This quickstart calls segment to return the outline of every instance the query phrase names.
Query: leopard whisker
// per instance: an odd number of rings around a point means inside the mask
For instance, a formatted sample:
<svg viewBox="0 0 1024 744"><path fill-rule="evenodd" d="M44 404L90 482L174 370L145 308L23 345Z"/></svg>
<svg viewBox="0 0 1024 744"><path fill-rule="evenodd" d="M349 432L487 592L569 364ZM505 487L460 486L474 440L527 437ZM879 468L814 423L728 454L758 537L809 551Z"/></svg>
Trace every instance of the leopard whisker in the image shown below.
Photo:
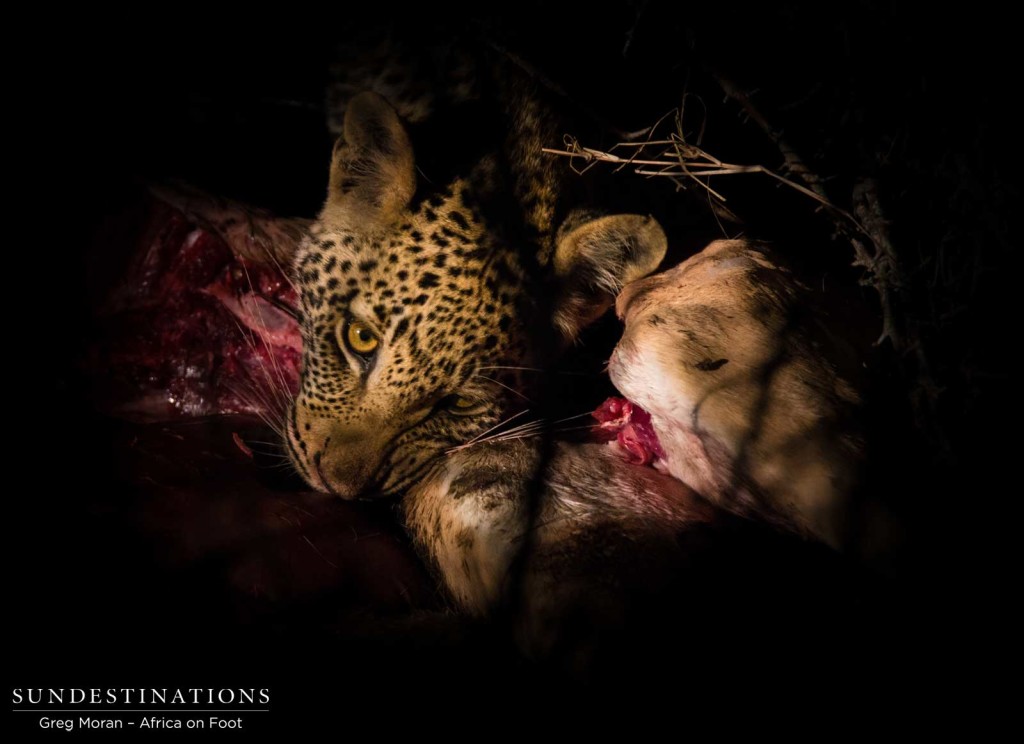
<svg viewBox="0 0 1024 744"><path fill-rule="evenodd" d="M257 440L245 440L247 444L255 444L262 445L279 448L281 447L281 442L276 442Z"/></svg>
<svg viewBox="0 0 1024 744"><path fill-rule="evenodd" d="M229 384L228 389L244 401L256 408L258 415L266 421L272 416L275 430L280 429L285 422L284 413L269 401L260 385L256 385L253 380L247 383L243 381L244 387Z"/></svg>
<svg viewBox="0 0 1024 744"><path fill-rule="evenodd" d="M531 431L525 432L510 436L503 436L492 441L501 442L522 440L538 436L543 433L544 429L538 429Z"/></svg>
<svg viewBox="0 0 1024 744"><path fill-rule="evenodd" d="M274 265L280 274L295 292L298 296L299 292L297 287L288 272L286 272L274 253L268 246L263 244L264 253ZM250 219L250 235L254 237L254 226ZM292 317L298 318L298 312L293 308L291 309L296 314ZM271 300L276 305L277 303Z"/></svg>
<svg viewBox="0 0 1024 744"><path fill-rule="evenodd" d="M570 427L565 427L557 429L559 433L579 430L588 429L592 429L596 428L601 425L597 423L585 425Z"/></svg>
<svg viewBox="0 0 1024 744"><path fill-rule="evenodd" d="M278 366L275 356L271 352L268 344L261 335L259 341L263 351L270 357L272 368L268 369L262 363L259 367L262 374L265 387L272 396L275 406L283 410L287 408L290 394L283 372ZM250 349L257 356L261 350L257 345L256 339L258 335L255 330L241 323L238 318L234 318L236 325L248 344ZM263 327L263 332L267 333L266 325L260 316L259 321ZM247 313L251 319L256 317L251 313ZM248 279L248 271L243 267Z"/></svg>
<svg viewBox="0 0 1024 744"><path fill-rule="evenodd" d="M473 443L502 426L507 424L519 417L529 412L530 409L525 409L507 418L474 437L467 444Z"/></svg>
<svg viewBox="0 0 1024 744"><path fill-rule="evenodd" d="M272 402L262 397L262 401L268 409L275 410L275 413L287 410L290 399L290 393L284 380L283 375L279 370L280 379L276 380L264 366L260 365L264 384L259 387L267 388L272 397L273 406L269 405ZM234 322L253 353L257 354L261 351L257 348L255 340L256 334L253 330L243 325L237 318L233 317ZM276 362L265 341L261 340L261 344L276 366ZM251 373L249 379L253 378ZM253 383L257 382L253 379Z"/></svg>
<svg viewBox="0 0 1024 744"><path fill-rule="evenodd" d="M265 340L261 338L270 358L272 367L278 378L280 385L279 391L286 405L289 398L289 387L283 371L277 361L276 357L271 353ZM269 335L269 331L263 318L262 314L249 312L249 316L255 318L262 327L265 336ZM244 263L241 264L250 288L250 292L255 292L252 281L247 268Z"/></svg>
<svg viewBox="0 0 1024 744"><path fill-rule="evenodd" d="M229 384L228 389L242 400L254 408L258 417L278 436L285 437L285 423L283 415L277 413L258 389L252 385L248 385L248 390Z"/></svg>
<svg viewBox="0 0 1024 744"><path fill-rule="evenodd" d="M525 395L511 387L499 381L484 375L477 374L474 376L488 381L501 387L518 396L524 400L531 403L533 402Z"/></svg>
<svg viewBox="0 0 1024 744"><path fill-rule="evenodd" d="M510 422L514 417L505 420L467 443L448 449L447 454L459 451L475 445L484 443L509 441L537 436L547 431L558 433L593 428L599 424L591 424L573 427L557 427L557 425L582 418L591 415L591 410L585 412L560 419L550 423L544 419L539 419L521 424L506 430L496 431L501 425ZM523 411L515 416L522 415Z"/></svg>
<svg viewBox="0 0 1024 744"><path fill-rule="evenodd" d="M287 456L279 452L273 452L251 447L252 453L257 454L261 457L265 457L285 461L289 459Z"/></svg>
<svg viewBox="0 0 1024 744"><path fill-rule="evenodd" d="M240 400L255 409L256 414L260 420L277 434L281 434L281 423L265 413L266 405L259 394L251 390L247 392L233 385L229 385L228 390L235 394Z"/></svg>
<svg viewBox="0 0 1024 744"><path fill-rule="evenodd" d="M559 424L567 422L591 415L590 410L582 413L560 419L549 423L546 419L540 419L535 421L522 424L505 431L497 433L500 435L512 434L524 430L533 428L538 429L550 428L552 432L570 431L578 429L587 429L592 428L598 424L595 423L577 427L562 427L554 428Z"/></svg>
<svg viewBox="0 0 1024 744"><path fill-rule="evenodd" d="M595 372L582 372L574 371L552 370L533 367L497 365L480 366L479 369L486 370L502 370L529 371L541 373L571 376L578 376L591 377L598 374Z"/></svg>
<svg viewBox="0 0 1024 744"><path fill-rule="evenodd" d="M582 413L560 419L552 422L552 426L562 423L588 416L592 415L592 411L589 410Z"/></svg>
<svg viewBox="0 0 1024 744"><path fill-rule="evenodd" d="M519 435L531 435L546 430L547 424L542 419L531 423L523 425L507 431L499 432L488 438L476 443L477 444L488 442L504 441L510 438L514 438Z"/></svg>
<svg viewBox="0 0 1024 744"><path fill-rule="evenodd" d="M502 427L517 419L522 415L529 412L529 408L525 408L517 413L512 414L509 418L502 421L486 430L481 432L468 441L445 450L444 454L451 454L484 442L489 441L498 436L524 427L534 425L538 422L528 422L512 428L511 430L499 431Z"/></svg>
<svg viewBox="0 0 1024 744"><path fill-rule="evenodd" d="M293 319L299 321L301 317L299 310L276 298L272 297L264 297L265 300L286 314Z"/></svg>
<svg viewBox="0 0 1024 744"><path fill-rule="evenodd" d="M539 419L534 421L524 423L510 429L497 433L502 434L512 433L524 429L547 425L545 419Z"/></svg>
<svg viewBox="0 0 1024 744"><path fill-rule="evenodd" d="M459 451L479 442L485 436L502 426L529 412L529 409L525 409L503 420L469 440L469 441L446 450L446 454L450 454Z"/></svg>

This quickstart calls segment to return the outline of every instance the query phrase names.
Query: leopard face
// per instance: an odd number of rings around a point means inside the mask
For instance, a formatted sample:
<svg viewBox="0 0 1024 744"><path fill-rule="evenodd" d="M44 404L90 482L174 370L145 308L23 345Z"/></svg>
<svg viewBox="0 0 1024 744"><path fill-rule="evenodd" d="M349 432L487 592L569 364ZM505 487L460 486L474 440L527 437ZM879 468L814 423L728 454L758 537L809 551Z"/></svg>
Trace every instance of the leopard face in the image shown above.
<svg viewBox="0 0 1024 744"><path fill-rule="evenodd" d="M432 460L493 425L520 400L513 392L523 385L510 366L523 366L529 357L523 321L536 314L524 291L531 282L513 251L485 225L479 212L464 201L466 182L456 182L448 190L402 215L385 230L365 230L319 221L298 257L304 344L303 375L289 434L297 464L312 485L346 496L368 487L386 494L399 492Z"/></svg>
<svg viewBox="0 0 1024 744"><path fill-rule="evenodd" d="M558 236L550 266L539 262L537 247L499 223L483 194L500 192L492 162L484 161L470 174L416 202L415 168L409 139L394 110L379 96L367 93L354 98L347 107L344 133L335 147L326 204L297 253L293 272L299 294L304 351L300 389L287 417L286 444L293 464L312 487L346 498L398 494L424 476L451 449L467 443L510 417L529 410L529 393L518 370L535 364L548 336L569 338L601 308L608 306L620 284L652 271L665 253L664 233L652 219L631 215L569 220Z"/></svg>

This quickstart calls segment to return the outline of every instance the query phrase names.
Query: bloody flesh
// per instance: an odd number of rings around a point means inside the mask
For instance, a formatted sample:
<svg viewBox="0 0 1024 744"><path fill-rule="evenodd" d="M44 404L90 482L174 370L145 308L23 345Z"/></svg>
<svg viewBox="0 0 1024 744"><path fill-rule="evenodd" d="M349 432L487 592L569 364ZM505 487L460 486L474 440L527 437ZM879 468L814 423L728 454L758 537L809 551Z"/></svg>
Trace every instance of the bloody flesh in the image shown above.
<svg viewBox="0 0 1024 744"><path fill-rule="evenodd" d="M200 226L172 206L154 202L130 267L108 300L100 318L100 340L91 353L94 376L105 407L117 413L149 419L240 412L279 415L297 389L301 351L299 326L290 309L295 307L297 297L280 264L268 253L265 260L243 256L214 231Z"/></svg>
<svg viewBox="0 0 1024 744"><path fill-rule="evenodd" d="M616 441L626 455L629 462L636 464L647 465L666 457L652 424L650 414L643 409L624 398L610 397L591 414L598 422L593 431L600 441Z"/></svg>
<svg viewBox="0 0 1024 744"><path fill-rule="evenodd" d="M107 410L147 420L226 413L254 413L278 422L298 387L302 335L292 311L298 298L278 259L270 252L254 251L251 241L243 245L245 234L236 230L221 234L163 201L153 200L130 266L110 296L100 317L101 334L91 356L94 377ZM647 412L624 398L611 397L593 412L595 437L602 441L616 441L630 463L647 465L665 457ZM240 206L232 206L242 223L248 216Z"/></svg>

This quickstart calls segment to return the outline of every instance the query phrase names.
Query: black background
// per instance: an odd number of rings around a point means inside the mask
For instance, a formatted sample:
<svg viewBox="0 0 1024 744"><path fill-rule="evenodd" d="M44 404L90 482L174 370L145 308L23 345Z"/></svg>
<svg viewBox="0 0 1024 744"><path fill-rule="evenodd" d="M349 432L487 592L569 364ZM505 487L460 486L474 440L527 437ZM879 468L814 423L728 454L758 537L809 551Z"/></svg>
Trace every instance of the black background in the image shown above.
<svg viewBox="0 0 1024 744"><path fill-rule="evenodd" d="M168 7L149 9L150 19L58 12L8 28L28 44L7 50L7 119L17 127L7 142L12 195L7 198L9 320L7 482L6 655L11 687L271 687L274 711L259 728L288 732L307 725L345 736L354 717L382 728L439 726L472 735L458 708L485 709L505 725L526 724L537 707L583 712L580 700L604 700L602 691L567 689L535 673L515 672L498 651L478 654L473 643L417 649L327 641L321 635L274 637L234 625L216 612L217 597L188 582L154 581L145 547L82 505L115 481L108 423L94 414L75 365L88 337L86 248L97 226L145 180L176 177L288 214L312 215L320 202L331 141L322 125L321 92L333 42L376 22L349 13L280 13L213 20L206 14ZM843 133L824 155L842 178L860 170L864 156L848 143L876 141L875 133L906 125L911 133L886 169L896 237L926 252L944 239L989 252L977 288L935 348L953 373L944 423L955 447L935 465L925 444L909 446L911 465L882 473L910 494L916 520L883 659L891 664L815 690L814 703L862 711L905 707L900 687L952 690L964 681L958 670L996 636L973 630L993 618L996 533L1010 490L1002 474L1010 444L989 434L1001 414L1008 348L1017 334L1008 326L1010 229L1003 213L1017 195L1001 143L1012 116L1003 113L1007 23L974 7L943 15L880 3L856 3L824 10L809 2L780 8L651 8L633 59L617 55L639 7L628 3L609 16L584 7L528 4L484 16L519 40L541 66L628 128L642 126L675 105L687 72L685 48L785 89L813 76L848 93L849 118L808 122L807 127ZM605 707L601 715L645 718L678 710L709 723L705 701L776 700L780 677L801 676L801 691L828 670L828 658L782 670L785 654L771 654L771 665L745 667L738 679L723 668L706 684L674 669L672 691L638 681L632 698L659 705ZM776 237L800 239L802 229L741 194L756 226ZM838 246L829 258L802 253L811 268L852 276ZM966 385L960 366L985 371ZM662 708L660 694L677 691L672 708ZM796 714L784 705L774 708L781 719Z"/></svg>

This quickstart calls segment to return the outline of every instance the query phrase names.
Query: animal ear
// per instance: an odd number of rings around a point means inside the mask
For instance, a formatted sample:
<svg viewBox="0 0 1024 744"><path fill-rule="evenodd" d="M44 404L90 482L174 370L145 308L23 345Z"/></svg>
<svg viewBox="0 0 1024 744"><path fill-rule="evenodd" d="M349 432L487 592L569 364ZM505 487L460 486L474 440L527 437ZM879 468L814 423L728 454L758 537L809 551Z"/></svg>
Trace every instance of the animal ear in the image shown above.
<svg viewBox="0 0 1024 744"><path fill-rule="evenodd" d="M623 214L588 219L584 216L570 217L558 231L553 267L558 287L558 295L555 302L554 323L567 342L574 339L581 330L602 315L612 304L616 296L626 284L641 278L654 271L663 259L667 249L667 237L659 224L653 217Z"/></svg>
<svg viewBox="0 0 1024 744"><path fill-rule="evenodd" d="M409 204L416 186L413 150L407 133L396 112L386 100L376 93L366 92L356 96L349 102L345 114L343 133L335 144L332 159L327 200L323 212L323 217L333 217L347 221L382 220L394 215Z"/></svg>

